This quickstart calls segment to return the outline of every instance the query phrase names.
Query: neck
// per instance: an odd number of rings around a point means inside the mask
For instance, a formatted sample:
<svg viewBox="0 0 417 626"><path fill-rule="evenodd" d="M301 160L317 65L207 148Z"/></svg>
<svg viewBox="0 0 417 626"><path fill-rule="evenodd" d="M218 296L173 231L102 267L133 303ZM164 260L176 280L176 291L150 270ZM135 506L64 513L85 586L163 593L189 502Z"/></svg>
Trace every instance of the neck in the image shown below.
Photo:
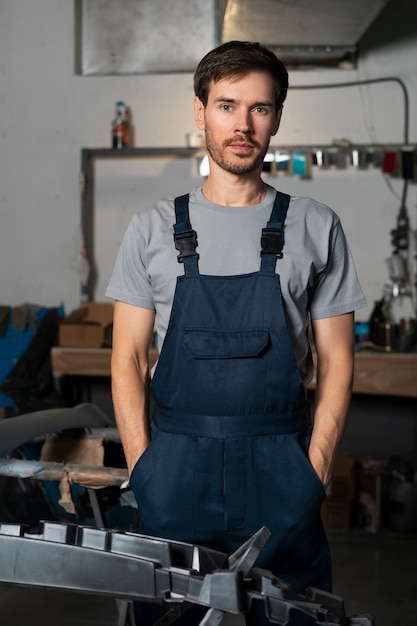
<svg viewBox="0 0 417 626"><path fill-rule="evenodd" d="M266 196L267 186L258 174L256 177L249 177L242 179L242 177L237 177L233 178L225 177L221 180L209 176L202 189L203 195L211 202L225 206L250 206L261 203Z"/></svg>

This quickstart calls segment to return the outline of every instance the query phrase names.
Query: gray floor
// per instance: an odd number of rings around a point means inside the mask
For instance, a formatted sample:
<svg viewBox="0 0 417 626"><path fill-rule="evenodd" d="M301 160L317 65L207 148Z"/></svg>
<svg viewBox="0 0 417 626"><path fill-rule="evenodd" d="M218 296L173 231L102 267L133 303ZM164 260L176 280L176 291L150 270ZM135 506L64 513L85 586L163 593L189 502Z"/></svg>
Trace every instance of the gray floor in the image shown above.
<svg viewBox="0 0 417 626"><path fill-rule="evenodd" d="M354 531L345 535L332 535L330 539L334 572L334 592L343 598L348 616L366 613L374 615L376 626L417 626L417 534L404 534L388 531L375 534ZM6 626L115 626L117 622L118 611L114 600L94 597L0 586L0 624ZM243 623L242 617L226 616L221 626L237 626Z"/></svg>
<svg viewBox="0 0 417 626"><path fill-rule="evenodd" d="M347 615L351 616L356 614L367 613L374 615L376 626L416 626L417 622L417 536L390 532L379 534L352 533L339 537L335 535L331 539L334 573L334 592L344 599Z"/></svg>

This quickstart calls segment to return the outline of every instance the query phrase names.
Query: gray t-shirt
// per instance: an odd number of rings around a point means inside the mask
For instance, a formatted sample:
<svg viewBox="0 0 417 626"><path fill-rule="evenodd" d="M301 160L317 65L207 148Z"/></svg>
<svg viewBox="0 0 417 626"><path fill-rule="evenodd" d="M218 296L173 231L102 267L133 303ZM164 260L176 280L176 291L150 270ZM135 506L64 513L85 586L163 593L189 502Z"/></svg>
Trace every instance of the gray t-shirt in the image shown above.
<svg viewBox="0 0 417 626"><path fill-rule="evenodd" d="M351 254L338 217L330 208L309 198L292 196L285 223L283 258L277 260L276 270L280 275L285 311L297 362L305 385L311 380L312 365L308 334L309 321L344 314L367 305L359 284ZM184 273L183 264L178 263L173 237L173 225L175 221L174 200L164 198L153 205L137 211L124 236L106 293L108 297L136 306L156 310L155 329L160 350L168 325L177 277ZM233 207L213 204L204 197L200 188L190 193L189 211L192 227L197 231L200 274L211 275L231 275L255 272L260 269L260 239L262 229L269 220L276 192L275 188L269 187L264 201L253 206Z"/></svg>

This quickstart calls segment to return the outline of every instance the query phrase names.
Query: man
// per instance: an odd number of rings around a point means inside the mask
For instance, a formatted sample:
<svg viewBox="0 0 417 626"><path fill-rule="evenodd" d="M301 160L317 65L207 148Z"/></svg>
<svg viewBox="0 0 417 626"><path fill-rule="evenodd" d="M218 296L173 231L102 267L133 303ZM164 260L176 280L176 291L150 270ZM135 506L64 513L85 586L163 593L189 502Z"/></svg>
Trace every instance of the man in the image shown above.
<svg viewBox="0 0 417 626"><path fill-rule="evenodd" d="M137 212L125 235L106 295L115 299L112 366L112 385L115 414L140 515L140 532L199 544L231 553L264 524L272 533L255 566L266 568L301 590L310 585L331 590L329 550L319 513L347 416L352 384L354 340L353 311L365 304L341 225L333 211L313 200L280 194L261 180L262 164L271 139L278 131L288 84L287 70L273 53L256 43L229 42L206 54L196 70L194 112L197 127L205 134L211 172L202 188L173 201L165 199ZM305 388L313 373L308 331L310 320L317 352L317 386L314 422L312 426ZM150 383L148 352L154 328L157 332L160 358ZM267 623L256 607L246 618L249 625ZM155 617L141 615L139 624L153 623ZM149 423L150 392L156 404ZM190 614L184 623L199 623Z"/></svg>

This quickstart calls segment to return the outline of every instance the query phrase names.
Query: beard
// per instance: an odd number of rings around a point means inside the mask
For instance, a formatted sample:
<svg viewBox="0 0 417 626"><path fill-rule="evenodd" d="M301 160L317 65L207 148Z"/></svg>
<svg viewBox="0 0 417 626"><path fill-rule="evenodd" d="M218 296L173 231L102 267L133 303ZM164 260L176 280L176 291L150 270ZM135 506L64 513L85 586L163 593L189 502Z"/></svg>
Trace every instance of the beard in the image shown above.
<svg viewBox="0 0 417 626"><path fill-rule="evenodd" d="M269 142L263 146L244 135L238 135L231 139L220 144L216 142L207 127L205 132L206 140L206 146L208 152L215 163L224 170L235 175L250 174L261 168L266 154L269 147ZM255 148L255 153L251 156L235 154L233 159L225 157L225 149L230 145L237 142L247 142Z"/></svg>

